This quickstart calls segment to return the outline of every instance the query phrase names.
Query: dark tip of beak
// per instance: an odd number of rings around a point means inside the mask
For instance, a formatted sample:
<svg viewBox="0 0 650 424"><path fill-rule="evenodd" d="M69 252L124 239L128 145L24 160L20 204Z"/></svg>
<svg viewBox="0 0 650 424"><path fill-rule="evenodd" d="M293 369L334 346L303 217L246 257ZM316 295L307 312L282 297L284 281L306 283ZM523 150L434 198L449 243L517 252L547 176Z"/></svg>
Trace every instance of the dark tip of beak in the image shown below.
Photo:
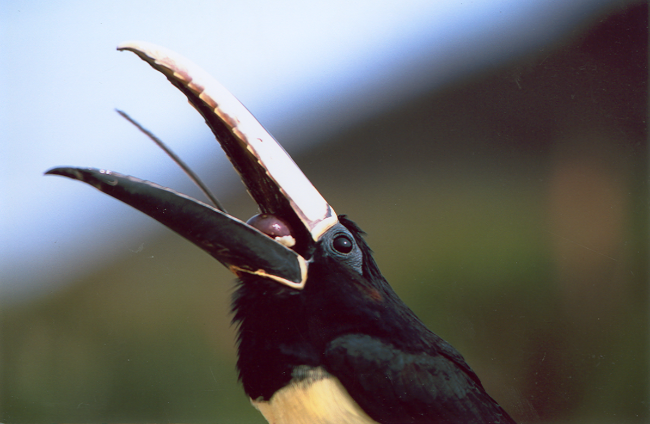
<svg viewBox="0 0 650 424"><path fill-rule="evenodd" d="M49 170L44 173L44 175L57 175L64 176L69 178L81 180L83 175L76 168L70 167L57 167Z"/></svg>

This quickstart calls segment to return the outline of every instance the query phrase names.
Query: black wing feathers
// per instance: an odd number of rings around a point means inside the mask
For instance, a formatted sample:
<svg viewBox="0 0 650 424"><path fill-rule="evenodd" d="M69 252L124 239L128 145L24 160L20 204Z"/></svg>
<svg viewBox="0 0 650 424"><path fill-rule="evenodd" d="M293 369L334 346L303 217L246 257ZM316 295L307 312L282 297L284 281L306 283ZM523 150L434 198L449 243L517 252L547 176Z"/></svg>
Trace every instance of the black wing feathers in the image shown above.
<svg viewBox="0 0 650 424"><path fill-rule="evenodd" d="M337 376L360 406L374 419L382 423L515 423L485 392L480 385L454 362L442 355L420 354L407 353L375 338L366 335L350 334L331 341L325 352L326 370Z"/></svg>

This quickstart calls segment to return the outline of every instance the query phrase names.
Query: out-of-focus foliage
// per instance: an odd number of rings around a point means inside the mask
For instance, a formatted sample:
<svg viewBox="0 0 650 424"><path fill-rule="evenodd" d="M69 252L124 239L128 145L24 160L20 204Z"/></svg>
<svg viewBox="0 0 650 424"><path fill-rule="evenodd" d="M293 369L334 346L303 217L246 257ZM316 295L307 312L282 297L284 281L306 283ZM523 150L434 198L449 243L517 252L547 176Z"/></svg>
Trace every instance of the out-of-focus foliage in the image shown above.
<svg viewBox="0 0 650 424"><path fill-rule="evenodd" d="M382 271L401 296L431 328L459 349L490 391L520 422L646 422L648 418L647 163L647 5L624 10L563 44L522 61L421 98L343 133L310 154L295 159L338 212L347 214L364 228ZM53 421L264 422L239 388L235 371L234 329L229 327L228 306L233 277L210 257L170 232L126 249L123 260L35 303L2 310L0 417L3 421ZM239 203L232 199L229 211L245 219L256 211ZM292 134L275 134L281 141Z"/></svg>

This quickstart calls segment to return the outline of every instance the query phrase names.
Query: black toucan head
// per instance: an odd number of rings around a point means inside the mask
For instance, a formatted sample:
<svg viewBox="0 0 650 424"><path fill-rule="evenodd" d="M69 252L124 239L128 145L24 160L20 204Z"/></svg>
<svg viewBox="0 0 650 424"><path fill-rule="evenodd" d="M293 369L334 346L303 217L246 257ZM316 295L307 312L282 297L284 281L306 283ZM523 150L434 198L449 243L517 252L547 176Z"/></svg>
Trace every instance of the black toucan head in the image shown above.
<svg viewBox="0 0 650 424"><path fill-rule="evenodd" d="M245 391L270 422L297 422L277 415L288 414L310 422L511 422L506 413L485 393L479 380L457 351L425 327L395 293L382 276L356 223L336 214L284 150L239 101L201 69L178 54L148 43L134 42L119 45L118 49L132 51L167 77L169 81L187 96L191 105L199 111L225 151L261 212L246 223L212 206L156 184L110 171L86 168L55 168L46 172L80 180L144 212L212 255L237 275L239 283L233 299L234 320L238 325L238 368ZM339 418L324 420L335 409ZM318 386L318 394L309 391Z"/></svg>

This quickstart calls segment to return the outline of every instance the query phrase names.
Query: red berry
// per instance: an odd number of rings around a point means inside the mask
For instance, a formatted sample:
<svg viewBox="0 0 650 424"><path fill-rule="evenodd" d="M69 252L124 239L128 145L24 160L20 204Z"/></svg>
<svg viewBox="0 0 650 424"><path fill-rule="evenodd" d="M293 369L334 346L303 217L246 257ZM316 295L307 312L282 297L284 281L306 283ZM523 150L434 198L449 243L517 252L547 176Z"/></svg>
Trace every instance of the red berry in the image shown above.
<svg viewBox="0 0 650 424"><path fill-rule="evenodd" d="M270 214L259 214L254 216L247 221L247 224L257 229L268 236L274 239L285 246L290 247L295 244L295 240L292 235L290 228L286 222L275 216Z"/></svg>

